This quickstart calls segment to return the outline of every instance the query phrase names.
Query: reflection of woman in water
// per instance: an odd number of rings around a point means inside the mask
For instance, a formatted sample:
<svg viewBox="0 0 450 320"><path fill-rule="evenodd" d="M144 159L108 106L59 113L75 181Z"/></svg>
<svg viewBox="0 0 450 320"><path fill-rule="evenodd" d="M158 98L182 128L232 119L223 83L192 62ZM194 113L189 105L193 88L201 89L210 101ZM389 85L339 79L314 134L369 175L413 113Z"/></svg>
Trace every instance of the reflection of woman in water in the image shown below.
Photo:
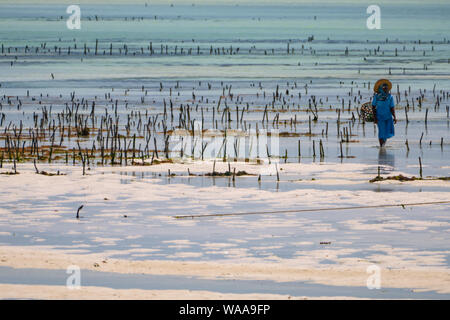
<svg viewBox="0 0 450 320"><path fill-rule="evenodd" d="M372 103L373 110L374 116L374 121L378 127L378 135L380 146L381 147L385 146L386 140L394 136L394 123L396 123L395 106L394 100L392 96L389 92L392 87L392 85L389 80L381 79L375 84L374 89L376 93L373 98Z"/></svg>
<svg viewBox="0 0 450 320"><path fill-rule="evenodd" d="M384 167L382 168L386 171L392 171L395 167L395 157L394 153L391 153L386 150L386 148L381 148L379 149L378 160L378 165Z"/></svg>

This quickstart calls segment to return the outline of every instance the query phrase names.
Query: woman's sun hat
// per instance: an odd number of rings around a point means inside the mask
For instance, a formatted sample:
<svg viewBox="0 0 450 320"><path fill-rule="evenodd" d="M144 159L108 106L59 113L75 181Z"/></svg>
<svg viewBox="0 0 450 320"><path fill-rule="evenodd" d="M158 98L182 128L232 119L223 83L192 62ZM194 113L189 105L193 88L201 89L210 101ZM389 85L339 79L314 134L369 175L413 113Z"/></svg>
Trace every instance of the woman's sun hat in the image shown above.
<svg viewBox="0 0 450 320"><path fill-rule="evenodd" d="M381 79L377 81L374 86L373 89L375 93L378 93L379 89L379 87L385 85L385 83L388 87L388 91L390 91L392 88L392 84L389 80L385 79Z"/></svg>

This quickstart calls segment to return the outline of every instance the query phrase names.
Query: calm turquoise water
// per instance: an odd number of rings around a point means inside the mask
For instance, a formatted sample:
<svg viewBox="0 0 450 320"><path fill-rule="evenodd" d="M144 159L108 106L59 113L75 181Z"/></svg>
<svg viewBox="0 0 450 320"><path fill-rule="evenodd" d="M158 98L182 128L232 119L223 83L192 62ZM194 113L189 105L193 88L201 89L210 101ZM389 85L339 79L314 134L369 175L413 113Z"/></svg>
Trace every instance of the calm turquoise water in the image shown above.
<svg viewBox="0 0 450 320"><path fill-rule="evenodd" d="M0 78L3 87L22 87L25 81L42 81L49 80L50 73L54 73L58 80L73 80L82 87L84 79L101 80L112 78L122 81L136 79L161 79L168 78L180 80L189 78L228 79L294 78L345 79L376 79L379 75L386 74L389 67L393 69L393 78L404 78L400 68L407 67L409 77L414 76L417 85L427 85L427 80L436 80L438 75L443 87L448 87L449 69L448 58L449 46L448 31L450 27L450 4L402 5L381 5L381 30L369 30L366 26L366 5L359 4L249 5L230 6L218 5L147 5L81 5L81 30L70 30L66 28L66 6L42 4L26 5L0 5L0 41L6 47L18 47L18 51L1 57L0 65L3 69ZM54 46L62 47L62 56L51 54L22 54L25 46L38 46L44 43L52 51ZM217 48L240 48L238 55L209 55L210 46ZM379 46L385 56L369 57L365 63L362 58ZM92 53L81 63L79 57L85 42ZM160 45L169 46L169 54L178 46L178 54L160 55ZM76 43L78 48L78 54L66 55L67 47ZM125 44L129 47L127 58L116 51ZM96 39L99 39L99 57L92 57ZM203 54L185 55L190 47L196 52L198 45ZM148 49L150 41L155 51L153 56L149 58ZM288 41L295 53L286 55ZM16 55L18 60L13 68L7 68ZM425 73L421 70L425 64L433 63ZM113 46L113 57L108 55L111 42ZM394 48L398 48L398 56L394 58ZM308 36L314 36L314 41L308 42ZM349 56L343 55L348 46ZM103 49L108 52L103 58ZM184 55L179 54L184 47ZM424 49L428 54L423 56ZM65 85L59 81L59 86Z"/></svg>

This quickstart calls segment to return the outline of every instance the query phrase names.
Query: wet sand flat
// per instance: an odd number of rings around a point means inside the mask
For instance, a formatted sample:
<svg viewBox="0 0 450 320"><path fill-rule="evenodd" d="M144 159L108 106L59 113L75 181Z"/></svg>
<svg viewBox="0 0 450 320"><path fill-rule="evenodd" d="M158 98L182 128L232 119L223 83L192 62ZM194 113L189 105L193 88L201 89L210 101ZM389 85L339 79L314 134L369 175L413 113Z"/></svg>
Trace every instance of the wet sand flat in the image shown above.
<svg viewBox="0 0 450 320"><path fill-rule="evenodd" d="M445 297L449 292L448 249L446 245L450 223L446 214L449 205L408 206L407 204L423 201L446 201L448 195L446 181L441 187L441 192L425 192L427 182L422 182L423 192L391 192L368 203L367 198L376 199L377 190L355 192L342 189L338 192L310 189L301 189L294 191L270 191L257 188L243 189L228 187L200 188L186 184L162 184L154 179L132 179L125 192L119 192L123 186L122 175L95 169L83 177L79 168L50 165L42 168L52 173L57 168L67 175L55 176L36 175L31 165L20 165L20 174L10 179L7 192L2 195L2 229L10 230L1 234L0 265L9 267L63 270L70 265L77 265L83 270L129 274L141 274L192 277L204 279L262 280L280 282L304 282L329 286L344 286L362 292L368 277L367 267L373 264L381 266L382 288L406 289L412 292L434 292ZM262 214L201 218L176 219L175 214L198 214L215 212L208 203L217 198L224 204L217 206L217 213L254 211L257 203L262 212L273 210L290 210L310 208L312 212ZM316 208L386 204L405 204L406 207L357 209L315 212ZM306 168L298 164L281 164L280 168L291 175L307 174ZM333 176L332 167L342 174L356 167L330 163L326 171ZM360 175L352 175L355 182L369 184L366 166L362 165ZM167 170L167 165L158 165L150 168L162 174ZM21 208L14 205L13 194L23 197ZM191 164L175 164L171 169L183 171ZM79 203L85 204L79 220L75 215ZM323 170L313 165L309 167L309 173ZM81 189L79 194L72 191L74 185ZM311 296L300 291L299 296ZM356 297L369 297L359 293Z"/></svg>

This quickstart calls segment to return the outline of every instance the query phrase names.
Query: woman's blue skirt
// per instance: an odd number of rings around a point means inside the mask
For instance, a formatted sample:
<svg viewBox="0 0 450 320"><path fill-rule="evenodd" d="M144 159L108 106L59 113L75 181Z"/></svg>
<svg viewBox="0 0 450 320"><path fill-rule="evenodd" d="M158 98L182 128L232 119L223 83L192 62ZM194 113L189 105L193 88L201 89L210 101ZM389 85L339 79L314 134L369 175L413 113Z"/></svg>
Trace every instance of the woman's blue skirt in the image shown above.
<svg viewBox="0 0 450 320"><path fill-rule="evenodd" d="M378 135L379 139L387 140L388 139L394 136L395 132L394 131L394 123L392 118L391 118L387 120L378 120L378 124L377 122L378 128Z"/></svg>

